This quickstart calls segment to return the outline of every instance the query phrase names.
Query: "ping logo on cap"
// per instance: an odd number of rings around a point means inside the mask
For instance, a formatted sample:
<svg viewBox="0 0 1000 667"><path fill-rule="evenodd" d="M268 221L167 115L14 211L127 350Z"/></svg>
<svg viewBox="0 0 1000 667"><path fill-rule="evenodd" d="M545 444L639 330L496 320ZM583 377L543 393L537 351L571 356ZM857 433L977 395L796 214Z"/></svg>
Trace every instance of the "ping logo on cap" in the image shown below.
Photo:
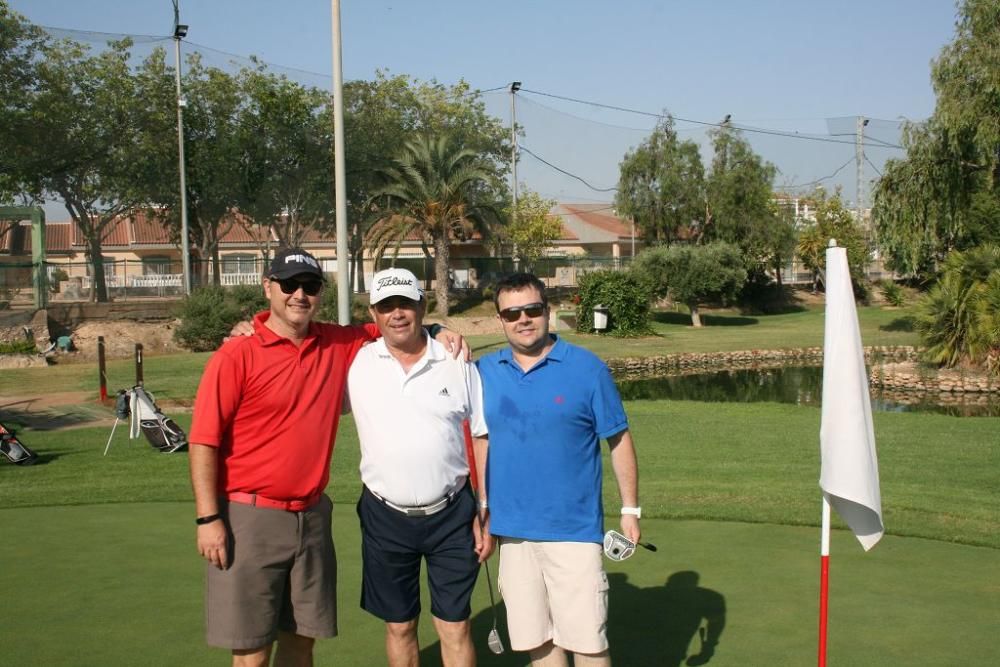
<svg viewBox="0 0 1000 667"><path fill-rule="evenodd" d="M304 263L319 269L318 263L312 258L308 256L300 254L292 254L284 258L284 263Z"/></svg>

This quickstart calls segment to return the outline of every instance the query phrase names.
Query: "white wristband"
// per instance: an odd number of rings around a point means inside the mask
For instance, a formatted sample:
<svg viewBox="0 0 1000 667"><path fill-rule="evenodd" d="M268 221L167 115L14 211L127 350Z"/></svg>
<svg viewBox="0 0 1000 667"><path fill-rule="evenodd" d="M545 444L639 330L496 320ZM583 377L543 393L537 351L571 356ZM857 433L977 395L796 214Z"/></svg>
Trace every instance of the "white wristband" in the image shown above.
<svg viewBox="0 0 1000 667"><path fill-rule="evenodd" d="M634 515L637 519L641 519L641 507L621 507L621 515Z"/></svg>

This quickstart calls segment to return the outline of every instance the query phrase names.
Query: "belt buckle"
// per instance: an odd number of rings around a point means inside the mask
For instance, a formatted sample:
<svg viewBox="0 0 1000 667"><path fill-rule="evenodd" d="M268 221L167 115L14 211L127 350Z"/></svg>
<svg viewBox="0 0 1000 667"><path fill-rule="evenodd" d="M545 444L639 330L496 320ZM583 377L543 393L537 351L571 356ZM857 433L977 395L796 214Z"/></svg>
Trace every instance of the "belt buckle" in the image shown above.
<svg viewBox="0 0 1000 667"><path fill-rule="evenodd" d="M423 517L428 515L426 508L406 508L405 515L409 517Z"/></svg>

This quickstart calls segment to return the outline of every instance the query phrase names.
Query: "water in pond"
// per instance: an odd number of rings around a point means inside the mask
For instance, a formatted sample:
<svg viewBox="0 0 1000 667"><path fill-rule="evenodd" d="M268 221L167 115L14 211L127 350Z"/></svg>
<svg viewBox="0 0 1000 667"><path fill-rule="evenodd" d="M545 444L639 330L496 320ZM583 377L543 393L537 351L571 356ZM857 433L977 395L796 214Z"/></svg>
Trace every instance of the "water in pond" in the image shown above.
<svg viewBox="0 0 1000 667"><path fill-rule="evenodd" d="M822 367L806 367L801 366L748 370L728 370L702 374L673 376L619 381L618 386L624 400L644 400L663 399L714 402L777 402L819 407L822 394ZM941 396L936 393L903 393L883 394L880 390L872 388L873 411L913 411L932 412L961 416L1000 416L1000 395L994 394L988 396L979 394Z"/></svg>

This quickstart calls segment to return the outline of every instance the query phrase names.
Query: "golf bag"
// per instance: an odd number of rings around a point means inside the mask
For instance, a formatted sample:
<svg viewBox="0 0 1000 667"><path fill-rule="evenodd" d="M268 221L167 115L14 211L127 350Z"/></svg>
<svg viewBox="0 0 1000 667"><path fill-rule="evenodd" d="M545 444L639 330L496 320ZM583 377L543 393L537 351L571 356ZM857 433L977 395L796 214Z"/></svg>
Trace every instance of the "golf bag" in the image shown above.
<svg viewBox="0 0 1000 667"><path fill-rule="evenodd" d="M17 465L32 465L37 461L38 455L18 440L14 432L10 430L0 423L0 454L10 462Z"/></svg>
<svg viewBox="0 0 1000 667"><path fill-rule="evenodd" d="M141 386L136 386L131 389L128 409L131 414L130 439L137 439L140 432L144 435L152 447L163 453L170 453L186 450L188 445L185 433L174 421L162 413L157 406L153 397ZM120 415L124 410L119 405L115 411Z"/></svg>

